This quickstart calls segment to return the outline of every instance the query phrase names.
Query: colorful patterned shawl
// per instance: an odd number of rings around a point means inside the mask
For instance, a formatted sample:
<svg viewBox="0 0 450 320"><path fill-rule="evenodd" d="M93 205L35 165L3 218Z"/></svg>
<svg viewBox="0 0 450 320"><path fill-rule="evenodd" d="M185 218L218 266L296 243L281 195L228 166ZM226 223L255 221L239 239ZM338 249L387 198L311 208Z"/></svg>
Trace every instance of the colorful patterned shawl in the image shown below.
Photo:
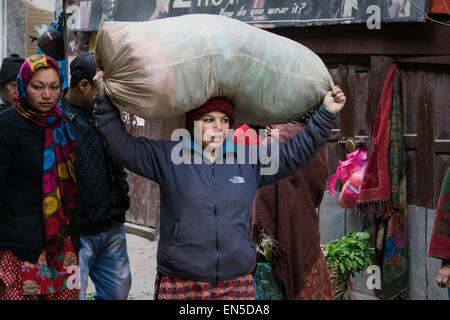
<svg viewBox="0 0 450 320"><path fill-rule="evenodd" d="M375 263L380 266L382 272L381 291L377 291L378 295L384 299L407 299L408 277L407 215L406 180L406 160L403 133L402 107L399 84L399 70L395 64L390 69L384 84L379 106L374 125L372 136L372 144L367 167L357 203L358 210L364 217L364 231L370 232L372 244L376 247Z"/></svg>
<svg viewBox="0 0 450 320"><path fill-rule="evenodd" d="M443 181L440 195L436 211L436 216L433 229L429 250L429 256L441 259L450 260L450 167L448 167Z"/></svg>
<svg viewBox="0 0 450 320"><path fill-rule="evenodd" d="M74 163L76 152L76 145L74 136L71 128L67 122L61 115L61 109L60 104L47 113L40 112L28 105L26 90L34 74L39 68L46 67L54 68L58 72L62 89L62 79L58 64L54 59L43 55L33 55L24 62L17 78L18 94L15 104L15 108L20 115L44 129L45 136L43 158L42 204L44 232L44 247L50 255L55 256L63 251L68 228L71 215L75 208L77 193L74 169Z"/></svg>

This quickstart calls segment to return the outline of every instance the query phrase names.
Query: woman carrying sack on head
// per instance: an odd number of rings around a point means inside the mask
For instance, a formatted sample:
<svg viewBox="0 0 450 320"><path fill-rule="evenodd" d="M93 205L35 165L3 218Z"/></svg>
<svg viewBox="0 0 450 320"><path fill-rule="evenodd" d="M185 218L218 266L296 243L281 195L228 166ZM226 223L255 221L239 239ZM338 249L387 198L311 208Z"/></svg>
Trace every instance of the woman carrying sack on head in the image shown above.
<svg viewBox="0 0 450 320"><path fill-rule="evenodd" d="M57 62L48 56L40 55L33 55L24 62L17 78L18 94L14 107L3 112L0 117L0 300L61 300L78 299L79 293L76 284L78 261L78 254L72 241L79 239L71 216L76 205L77 191L73 165L76 153L76 146L72 131L66 120L62 118L59 103L63 82Z"/></svg>
<svg viewBox="0 0 450 320"><path fill-rule="evenodd" d="M160 237L157 256L157 277L155 285L155 299L254 299L254 286L251 272L257 256L250 232L250 216L253 200L259 188L290 175L310 160L321 146L325 144L338 113L345 105L345 97L341 89L337 88L325 97L323 106L313 117L301 133L288 142L279 145L279 157L273 160L279 164L278 171L262 175L261 168L268 166L267 159L259 155L258 162L238 161L239 152L227 130L233 126L234 116L232 104L223 98L212 98L203 105L186 114L186 128L194 133L194 140L187 138L180 141L153 140L129 135L121 120L119 111L104 94L103 71L99 70L94 80L100 95L96 97L94 112L97 128L105 140L108 151L119 163L133 172L158 183L160 187L161 207ZM195 139L196 133L201 134L200 139Z"/></svg>

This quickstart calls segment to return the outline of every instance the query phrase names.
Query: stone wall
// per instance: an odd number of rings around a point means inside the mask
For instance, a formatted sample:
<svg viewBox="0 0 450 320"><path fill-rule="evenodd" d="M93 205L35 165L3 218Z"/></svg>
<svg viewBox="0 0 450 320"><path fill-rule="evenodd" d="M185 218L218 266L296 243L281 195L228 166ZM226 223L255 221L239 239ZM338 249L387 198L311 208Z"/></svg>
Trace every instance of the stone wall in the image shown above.
<svg viewBox="0 0 450 320"><path fill-rule="evenodd" d="M25 38L26 36L25 32L26 26L26 6L23 2L16 0L6 0L6 10L7 14L6 29L7 40L6 41L6 55L10 55L12 53L18 53L21 57L25 57L25 53L26 41L30 40Z"/></svg>

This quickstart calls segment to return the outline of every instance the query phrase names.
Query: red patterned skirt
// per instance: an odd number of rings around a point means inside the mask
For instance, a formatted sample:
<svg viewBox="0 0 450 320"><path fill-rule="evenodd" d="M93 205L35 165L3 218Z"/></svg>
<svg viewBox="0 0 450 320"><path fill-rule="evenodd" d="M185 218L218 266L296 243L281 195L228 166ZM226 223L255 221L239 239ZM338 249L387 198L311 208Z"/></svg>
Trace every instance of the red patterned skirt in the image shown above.
<svg viewBox="0 0 450 320"><path fill-rule="evenodd" d="M215 282L208 282L189 280L166 276L159 273L156 275L154 300L159 300L254 300L254 287L253 276L250 274L234 279Z"/></svg>
<svg viewBox="0 0 450 320"><path fill-rule="evenodd" d="M34 271L31 267L27 267L28 263L23 262L9 250L0 249L0 300L79 300L79 289L70 289L66 287L65 279L67 276L59 274L53 274L45 275L46 271L50 272L50 269L41 265L34 266ZM71 264L77 260L77 256L72 250L67 250L65 257L61 257L61 264ZM49 290L54 291L54 293L49 293ZM73 247L69 246L70 249Z"/></svg>
<svg viewBox="0 0 450 320"><path fill-rule="evenodd" d="M334 294L330 277L329 272L328 265L321 251L318 258L316 261L307 272L304 273L305 281L304 279L305 286L295 298L295 300L334 300Z"/></svg>

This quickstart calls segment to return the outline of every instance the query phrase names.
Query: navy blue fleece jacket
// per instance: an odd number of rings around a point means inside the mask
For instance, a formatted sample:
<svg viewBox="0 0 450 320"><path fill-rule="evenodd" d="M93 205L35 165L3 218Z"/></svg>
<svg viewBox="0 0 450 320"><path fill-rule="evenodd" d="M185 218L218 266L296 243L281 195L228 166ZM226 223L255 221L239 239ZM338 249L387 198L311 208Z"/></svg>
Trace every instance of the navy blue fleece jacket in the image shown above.
<svg viewBox="0 0 450 320"><path fill-rule="evenodd" d="M224 146L224 152L212 164L204 160L195 165L193 160L195 156L201 156L201 152L189 141L152 140L144 137L134 137L127 132L121 120L119 111L106 96L102 95L97 100L94 111L97 129L104 138L108 150L113 158L126 168L137 174L158 183L160 187L160 237L157 255L157 271L165 275L200 281L217 281L231 279L250 273L256 257L256 253L250 230L250 216L252 204L257 191L261 187L292 174L309 161L327 140L336 117L323 107L314 114L302 132L287 143L279 143L279 157L272 157L274 151L270 145L265 156L258 156L258 161L250 162L248 146L244 163L237 163L237 150L230 138ZM272 175L261 175L261 168L269 167L276 158L279 162L279 171ZM190 163L180 163L179 159L173 155L187 155L184 159L191 159ZM225 157L227 161L219 161Z"/></svg>

